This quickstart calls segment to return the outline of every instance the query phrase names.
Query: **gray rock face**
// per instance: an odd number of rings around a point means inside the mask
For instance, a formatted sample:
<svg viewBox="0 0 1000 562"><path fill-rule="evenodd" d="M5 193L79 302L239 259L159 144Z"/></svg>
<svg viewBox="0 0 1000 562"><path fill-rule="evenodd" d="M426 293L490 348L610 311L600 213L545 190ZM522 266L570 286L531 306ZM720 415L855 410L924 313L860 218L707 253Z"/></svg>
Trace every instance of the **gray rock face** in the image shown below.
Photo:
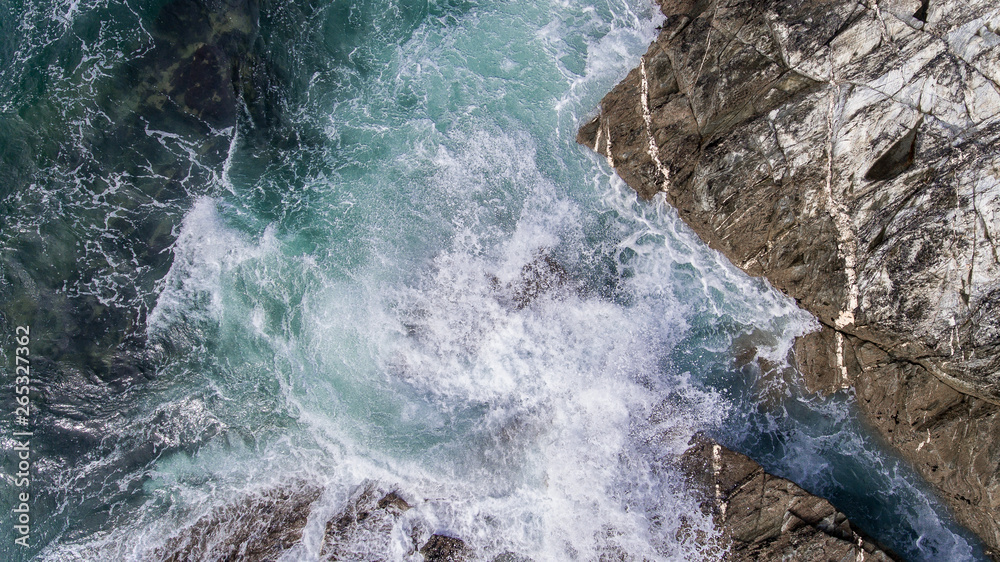
<svg viewBox="0 0 1000 562"><path fill-rule="evenodd" d="M443 535L434 534L427 541L420 549L420 553L424 556L424 560L428 562L471 562L474 558L474 552L460 539Z"/></svg>
<svg viewBox="0 0 1000 562"><path fill-rule="evenodd" d="M323 547L320 554L322 560L389 560L393 558L389 539L392 529L399 519L411 506L393 491L382 489L377 483L369 481L358 487L351 496L343 510L327 522Z"/></svg>
<svg viewBox="0 0 1000 562"><path fill-rule="evenodd" d="M303 557L325 561L350 561L383 562L401 559L398 547L403 546L405 560L422 559L428 562L470 562L487 559L463 539L438 533L418 518L407 521L408 512L414 508L396 489L374 480L366 480L355 487L337 512L331 514L323 504L324 487L314 482L293 479L286 484L251 493L214 509L179 529L161 546L146 554L143 559L172 561L191 560L270 562L285 558L299 559ZM303 535L310 518L324 521L322 542L316 546L320 552L311 554L303 544ZM531 558L514 552L506 551L489 559L493 562L532 562ZM399 540L398 532L404 532L402 544Z"/></svg>
<svg viewBox="0 0 1000 562"><path fill-rule="evenodd" d="M721 559L737 561L784 560L856 560L886 561L898 559L895 555L883 549L851 525L847 518L827 501L811 494L789 481L764 472L761 466L749 458L699 436L682 458L682 466L705 497L701 507L712 515L723 536L720 546L725 552Z"/></svg>
<svg viewBox="0 0 1000 562"><path fill-rule="evenodd" d="M798 345L796 358L809 383L818 390L855 386L862 409L952 504L959 518L994 548L1000 548L1000 526L995 515L1000 509L1000 314L1000 259L997 248L1000 220L1000 9L983 0L930 2L908 1L792 0L662 0L666 21L659 37L629 76L602 100L600 115L580 129L578 140L606 157L628 183L647 199L661 191L700 236L751 275L763 275L819 318L827 328Z"/></svg>
<svg viewBox="0 0 1000 562"><path fill-rule="evenodd" d="M284 487L270 489L262 493L248 495L238 502L219 507L182 530L153 555L154 559L174 562L183 560L252 561L273 561L299 541L311 509L311 504L320 496L322 489L312 484L296 481Z"/></svg>

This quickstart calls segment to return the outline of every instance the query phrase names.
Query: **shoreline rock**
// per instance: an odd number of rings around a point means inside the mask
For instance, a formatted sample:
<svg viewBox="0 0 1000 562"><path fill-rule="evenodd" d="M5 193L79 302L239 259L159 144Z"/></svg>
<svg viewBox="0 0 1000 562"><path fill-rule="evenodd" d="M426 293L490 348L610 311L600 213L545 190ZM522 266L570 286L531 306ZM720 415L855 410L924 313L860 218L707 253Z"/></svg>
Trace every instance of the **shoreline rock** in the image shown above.
<svg viewBox="0 0 1000 562"><path fill-rule="evenodd" d="M628 76L601 101L600 115L580 128L577 141L601 154L639 195L649 200L660 191L699 236L749 274L764 277L820 320L823 330L798 340L793 357L809 388L823 392L852 387L868 420L940 492L960 522L980 536L997 557L1000 550L1000 336L1000 212L1000 10L985 1L924 3L914 0L859 3L849 0L788 1L660 0L666 18L658 38Z"/></svg>
<svg viewBox="0 0 1000 562"><path fill-rule="evenodd" d="M325 561L348 560L383 561L399 559L399 552L394 550L394 532L412 506L393 488L372 480L366 480L356 486L339 511L331 514L317 507L326 489L317 483L304 480L294 480L288 483L251 493L219 506L178 530L163 546L150 553L150 559L171 561L190 560L239 560L247 562L273 562L289 555L301 557L308 551L301 542L310 517L323 519L324 534L315 559ZM473 547L460 538L438 533L419 522L411 526L404 523L401 527L408 528L408 551L403 554L409 559L418 554L427 562L471 562L482 559ZM491 562L531 562L530 558L508 551L491 558Z"/></svg>
<svg viewBox="0 0 1000 562"><path fill-rule="evenodd" d="M322 487L303 481L293 481L287 485L248 495L233 503L222 505L201 517L167 541L165 545L153 553L153 558L170 562L198 559L207 560L244 560L253 561L276 560L283 552L299 542L313 504L322 492Z"/></svg>
<svg viewBox="0 0 1000 562"><path fill-rule="evenodd" d="M419 523L412 526L403 522L406 512L414 508L392 488L368 479L356 486L339 511L331 514L317 507L325 490L320 484L304 480L294 480L289 483L253 492L218 506L179 529L165 544L149 554L151 559L164 560L212 559L217 560L273 561L305 552L302 540L309 518L325 519L322 543L316 556L318 560L396 560L395 535L401 526L407 532L408 558L418 554L426 561L449 562L532 562L533 558L509 551L487 557L460 538L439 533ZM722 533L707 546L726 561L791 560L895 561L900 559L860 531L827 501L807 492L790 481L766 473L759 464L698 434L678 461L682 470L690 477L704 513L712 516ZM602 555L600 559L634 560L630 553L613 550Z"/></svg>
<svg viewBox="0 0 1000 562"><path fill-rule="evenodd" d="M828 501L809 493L790 481L767 473L754 460L697 435L680 460L682 468L703 496L702 509L711 514L722 533L722 547L728 549L722 559L736 561L785 560L863 560L883 561L900 560L898 556L882 547L858 529L853 528L849 520Z"/></svg>

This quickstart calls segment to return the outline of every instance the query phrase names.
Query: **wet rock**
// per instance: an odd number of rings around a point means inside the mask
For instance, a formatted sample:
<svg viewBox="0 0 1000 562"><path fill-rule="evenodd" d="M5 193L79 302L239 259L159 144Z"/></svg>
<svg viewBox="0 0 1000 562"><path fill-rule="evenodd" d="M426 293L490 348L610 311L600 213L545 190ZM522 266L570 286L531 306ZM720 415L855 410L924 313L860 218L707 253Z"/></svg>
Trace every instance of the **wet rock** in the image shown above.
<svg viewBox="0 0 1000 562"><path fill-rule="evenodd" d="M474 558L474 552L460 539L443 535L433 534L429 539L418 551L423 555L426 562L471 562Z"/></svg>
<svg viewBox="0 0 1000 562"><path fill-rule="evenodd" d="M322 492L320 487L306 482L293 482L288 485L249 495L237 502L215 509L182 531L154 554L155 559L168 561L201 560L263 562L277 560L285 550L289 549L299 541L311 509L311 504L316 501Z"/></svg>
<svg viewBox="0 0 1000 562"><path fill-rule="evenodd" d="M886 561L898 559L894 554L882 548L855 527L826 500L810 494L790 481L768 474L753 460L698 435L681 459L682 467L703 496L702 508L712 515L723 536L720 548L727 549L721 559L739 561L794 560L865 560Z"/></svg>
<svg viewBox="0 0 1000 562"><path fill-rule="evenodd" d="M553 258L547 253L540 251L535 254L532 260L522 267L519 278L515 281L506 285L504 293L509 296L515 308L522 309L526 307L543 295L568 284L569 276L566 270Z"/></svg>
<svg viewBox="0 0 1000 562"><path fill-rule="evenodd" d="M198 136L199 152L210 159L220 162L228 148L228 135L217 133L236 125L239 100L248 90L247 85L254 74L251 67L260 64L259 57L254 50L258 32L259 6L257 0L223 2L216 0L172 0L161 9L152 29L154 40L152 48L133 65L132 80L138 83L136 116L149 124L152 129L165 131L173 134Z"/></svg>
<svg viewBox="0 0 1000 562"><path fill-rule="evenodd" d="M544 249L537 249L531 259L522 266L516 278L505 283L493 274L488 275L491 293L505 308L519 310L526 308L543 296L558 294L558 291L567 289L574 290L574 285L568 271Z"/></svg>
<svg viewBox="0 0 1000 562"><path fill-rule="evenodd" d="M611 157L620 174L646 198L662 190L699 234L749 272L764 275L828 324L892 349L895 355L916 360L964 392L1000 400L1000 358L988 352L996 347L997 320L986 315L1000 268L994 249L992 201L1000 188L1000 159L991 148L1000 134L1000 96L990 78L993 68L968 61L959 39L966 27L988 20L985 5L962 11L967 20L936 22L937 30L914 29L890 13L882 14L846 1L791 6L784 3L708 5L703 13L685 13L680 2L663 3L669 17L660 37L630 76L602 101L600 116L580 130L580 141ZM961 100L981 96L974 109ZM743 76L746 64L755 70Z"/></svg>
<svg viewBox="0 0 1000 562"><path fill-rule="evenodd" d="M348 500L344 509L327 523L321 555L322 560L355 560L386 561L394 558L390 543L392 531L399 519L411 506L394 491L384 489L378 483L369 481L364 483L357 488Z"/></svg>
<svg viewBox="0 0 1000 562"><path fill-rule="evenodd" d="M821 331L802 337L795 343L794 358L807 386L816 391L825 392L849 387L854 388L859 408L888 441L919 469L924 478L938 489L953 508L961 521L978 531L988 543L997 536L996 514L1000 508L996 468L1000 465L1000 406L959 392L917 364L895 360L878 346L855 337L824 327Z"/></svg>
<svg viewBox="0 0 1000 562"><path fill-rule="evenodd" d="M661 192L695 232L749 274L763 275L826 325L823 332L803 339L796 347L796 360L809 385L819 389L855 388L870 419L947 499L959 519L995 549L1000 549L1000 525L993 514L1000 505L1000 428L995 411L1000 400L1000 257L996 244L1000 221L1000 40L997 9L986 1L924 3L906 0L871 3L837 0L821 2L661 0L665 20L659 37L625 80L602 100L599 116L579 129L578 141L600 153L639 194L648 199Z"/></svg>

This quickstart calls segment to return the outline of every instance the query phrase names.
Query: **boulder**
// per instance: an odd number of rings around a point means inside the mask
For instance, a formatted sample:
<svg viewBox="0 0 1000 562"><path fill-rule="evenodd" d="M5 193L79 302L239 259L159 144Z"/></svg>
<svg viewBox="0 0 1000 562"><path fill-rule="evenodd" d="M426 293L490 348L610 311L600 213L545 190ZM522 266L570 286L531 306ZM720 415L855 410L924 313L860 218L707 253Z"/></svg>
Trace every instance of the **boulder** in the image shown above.
<svg viewBox="0 0 1000 562"><path fill-rule="evenodd" d="M357 560L386 561L394 559L390 542L392 530L400 518L411 506L394 491L384 488L375 481L366 481L356 488L341 511L327 522L321 555L321 560Z"/></svg>
<svg viewBox="0 0 1000 562"><path fill-rule="evenodd" d="M420 553L423 555L426 562L471 562L474 558L474 551L470 548L460 539L443 535L433 534L428 540L420 549Z"/></svg>

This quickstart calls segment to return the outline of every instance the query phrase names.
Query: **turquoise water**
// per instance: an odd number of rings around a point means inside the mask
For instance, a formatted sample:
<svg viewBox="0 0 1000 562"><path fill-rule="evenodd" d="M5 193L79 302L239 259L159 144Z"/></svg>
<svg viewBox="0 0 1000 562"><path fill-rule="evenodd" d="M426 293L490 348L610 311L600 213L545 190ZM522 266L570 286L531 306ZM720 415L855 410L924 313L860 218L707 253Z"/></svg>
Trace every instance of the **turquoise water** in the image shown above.
<svg viewBox="0 0 1000 562"><path fill-rule="evenodd" d="M13 514L3 520L0 549L3 559L124 560L149 558L183 527L252 491L303 480L325 487L314 512L334 514L366 478L396 489L414 506L382 542L392 559L421 559L405 547L411 532L438 532L462 537L486 559L508 550L543 560L594 560L614 552L649 560L713 559L713 553L693 538L717 533L673 462L695 432L705 431L837 503L867 531L910 559L974 559L982 554L903 464L889 456L855 419L849 397L809 398L778 380L761 396L763 375L734 361L749 340L759 356L781 363L795 336L816 328L815 321L761 281L748 278L703 245L662 202L639 203L600 158L574 143L576 129L644 52L661 17L645 1L531 2L229 2L231 13L259 14L260 34L224 47L250 52L233 75L253 77L233 116L216 113L205 127L154 105L142 84L158 79L173 59L162 37L183 37L198 26L174 26L163 15L182 2L5 2L1 21L0 124L4 338L30 322L34 360L33 523L30 549L13 545ZM288 559L317 559L324 523L312 519ZM9 456L4 479L5 506L16 493ZM5 416L2 431L9 452L14 422ZM2 352L13 365L9 338Z"/></svg>

